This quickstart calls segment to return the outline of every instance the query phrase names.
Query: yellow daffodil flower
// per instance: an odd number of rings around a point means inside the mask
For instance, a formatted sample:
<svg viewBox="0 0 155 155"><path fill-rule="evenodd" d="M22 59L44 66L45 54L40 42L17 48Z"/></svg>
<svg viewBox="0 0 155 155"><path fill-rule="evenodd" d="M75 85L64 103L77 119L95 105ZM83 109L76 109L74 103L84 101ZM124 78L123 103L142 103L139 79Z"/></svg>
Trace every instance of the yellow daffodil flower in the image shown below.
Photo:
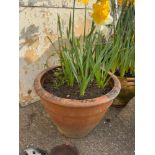
<svg viewBox="0 0 155 155"><path fill-rule="evenodd" d="M106 21L108 16L109 16L110 12L110 5L109 0L103 0L99 1L93 4L93 10L92 17L95 22L97 25L102 24Z"/></svg>
<svg viewBox="0 0 155 155"><path fill-rule="evenodd" d="M89 1L90 0L78 0L78 2L81 2L85 5L87 5Z"/></svg>

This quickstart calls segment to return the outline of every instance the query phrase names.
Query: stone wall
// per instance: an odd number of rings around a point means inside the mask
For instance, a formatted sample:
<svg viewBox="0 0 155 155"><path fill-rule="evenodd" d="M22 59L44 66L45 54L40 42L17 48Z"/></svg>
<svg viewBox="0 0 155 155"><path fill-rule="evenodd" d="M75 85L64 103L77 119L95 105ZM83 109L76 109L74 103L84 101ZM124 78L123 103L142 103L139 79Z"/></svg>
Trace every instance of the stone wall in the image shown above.
<svg viewBox="0 0 155 155"><path fill-rule="evenodd" d="M36 101L39 99L36 94L33 87L33 83L35 78L37 74L43 70L45 66L46 60L50 57L49 62L50 66L58 64L58 57L55 52L51 45L51 44L47 38L47 34L51 38L54 43L57 39L57 13L61 16L64 31L68 21L69 17L72 10L72 0L20 0L19 2L20 6L19 11L20 11L19 15L20 29L19 39L20 45L19 44L20 68L20 74L19 72L20 78L20 105L24 106L31 103ZM83 34L84 6L80 3L76 4L75 27L75 33L77 36ZM91 19L87 19L87 31L90 27L91 23ZM90 8L94 1L92 0L89 6Z"/></svg>

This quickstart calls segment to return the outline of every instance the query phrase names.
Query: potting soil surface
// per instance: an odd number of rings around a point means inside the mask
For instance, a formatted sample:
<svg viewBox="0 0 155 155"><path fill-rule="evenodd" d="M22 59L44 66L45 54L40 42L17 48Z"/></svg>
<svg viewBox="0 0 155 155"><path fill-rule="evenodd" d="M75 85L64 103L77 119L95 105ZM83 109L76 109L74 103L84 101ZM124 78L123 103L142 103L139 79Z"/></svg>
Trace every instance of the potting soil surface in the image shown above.
<svg viewBox="0 0 155 155"><path fill-rule="evenodd" d="M53 95L58 96L62 98L75 99L81 100L84 99L90 99L104 95L108 93L113 87L113 82L112 80L108 80L107 85L106 84L104 88L99 88L96 83L96 82L89 83L89 84L85 92L84 96L80 96L80 89L78 84L76 83L71 87L72 86L68 86L68 85L65 81L63 84L64 79L62 78L65 76L60 74L59 76L56 74L60 73L55 71L57 71L56 69L60 69L59 68L55 68L54 72L53 70L48 71L44 76L43 79L44 79L42 84L44 89L50 93L55 94ZM61 74L62 72L62 71L60 72Z"/></svg>

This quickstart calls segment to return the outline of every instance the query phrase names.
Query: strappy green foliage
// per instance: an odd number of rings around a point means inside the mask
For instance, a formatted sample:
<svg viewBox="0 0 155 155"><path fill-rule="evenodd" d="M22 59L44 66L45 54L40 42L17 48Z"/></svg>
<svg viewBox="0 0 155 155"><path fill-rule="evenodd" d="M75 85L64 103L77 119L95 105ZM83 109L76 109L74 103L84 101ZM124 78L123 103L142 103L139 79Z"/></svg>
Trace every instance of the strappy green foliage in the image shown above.
<svg viewBox="0 0 155 155"><path fill-rule="evenodd" d="M111 59L113 62L113 64L111 70L114 74L116 71L117 70L119 70L121 78L122 77L126 74L124 73L129 73L133 75L134 75L135 71L135 9L133 5L132 4L128 6L124 5L122 8L122 10L116 26L114 30L113 47L111 51Z"/></svg>
<svg viewBox="0 0 155 155"><path fill-rule="evenodd" d="M130 73L134 74L134 57L135 53L134 44L134 6L125 7L122 11L116 27L114 27L114 37L110 38L109 42L103 43L103 36L99 33L95 31L95 25L93 21L90 32L86 35L86 6L84 15L85 19L84 23L84 32L83 36L75 37L74 30L74 24L75 4L75 0L74 0L73 7L73 13L69 16L68 26L65 32L62 29L62 24L60 16L58 14L58 20L57 22L59 35L58 40L60 59L61 64L65 80L70 87L73 87L76 82L79 86L81 96L85 95L86 90L89 84L95 81L99 88L103 88L107 83L109 78L108 73L110 71L115 72L118 68L120 71L120 76L124 76L125 72L131 71ZM66 33L67 39L67 43L64 39L64 33Z"/></svg>
<svg viewBox="0 0 155 155"><path fill-rule="evenodd" d="M63 41L63 36L61 20L60 16L58 14L58 23L57 21L59 36L58 43L59 41L60 60L64 75L66 81L69 86L71 87L76 83L78 83L80 91L80 95L83 96L88 86L91 82L96 81L96 83L99 88L103 88L106 84L108 79L108 69L109 67L108 56L110 56L108 53L111 48L111 44L104 44L100 41L102 40L100 34L99 34L93 30L95 30L95 25L92 21L92 24L90 32L86 35L86 10L87 8L85 6L85 14L84 35L79 37L75 37L74 34L74 15L75 9L74 11L75 6L73 6L73 15L70 15L68 26L66 32L67 39L67 43Z"/></svg>

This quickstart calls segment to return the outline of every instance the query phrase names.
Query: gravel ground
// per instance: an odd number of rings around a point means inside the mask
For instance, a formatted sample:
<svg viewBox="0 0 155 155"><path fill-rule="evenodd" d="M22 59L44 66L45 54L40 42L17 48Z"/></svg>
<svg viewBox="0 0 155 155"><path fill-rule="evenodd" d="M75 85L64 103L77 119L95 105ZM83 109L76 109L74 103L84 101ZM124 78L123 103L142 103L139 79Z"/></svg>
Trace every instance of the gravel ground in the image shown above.
<svg viewBox="0 0 155 155"><path fill-rule="evenodd" d="M96 128L87 136L83 138L79 139L75 139L67 138L62 135L58 132L56 128L51 121L40 102L35 103L25 107L20 107L20 150L25 149L30 144L40 148L48 151L52 148L57 145L63 144L65 143L75 145L78 149L81 155L134 155L135 143L135 121L134 112L135 110L134 105L135 101L134 98L127 104L127 106L123 108L117 108L111 107L107 113L104 118Z"/></svg>

